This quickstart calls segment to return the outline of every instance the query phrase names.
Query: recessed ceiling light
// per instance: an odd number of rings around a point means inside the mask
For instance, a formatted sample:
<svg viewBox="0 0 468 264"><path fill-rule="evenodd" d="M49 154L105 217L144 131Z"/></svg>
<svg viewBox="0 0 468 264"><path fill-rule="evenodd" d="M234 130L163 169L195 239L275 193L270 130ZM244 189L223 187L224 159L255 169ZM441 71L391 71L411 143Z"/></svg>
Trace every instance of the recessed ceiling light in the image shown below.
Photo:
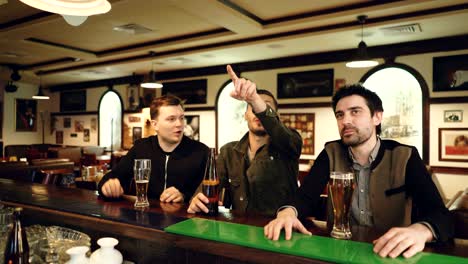
<svg viewBox="0 0 468 264"><path fill-rule="evenodd" d="M280 44L270 44L266 46L269 48L276 49L277 49L285 47L284 45Z"/></svg>
<svg viewBox="0 0 468 264"><path fill-rule="evenodd" d="M134 35L144 34L152 32L154 30L144 27L144 26L133 23L128 24L119 26L117 26L113 27L113 30L116 31Z"/></svg>
<svg viewBox="0 0 468 264"><path fill-rule="evenodd" d="M4 57L13 58L18 58L26 56L24 55L12 52L2 52L1 54L0 52L0 56Z"/></svg>
<svg viewBox="0 0 468 264"><path fill-rule="evenodd" d="M172 58L165 60L169 63L177 63L179 64L192 62L193 61L187 58L181 57L177 57L179 58Z"/></svg>
<svg viewBox="0 0 468 264"><path fill-rule="evenodd" d="M200 56L207 58L212 58L217 57L213 54L203 54Z"/></svg>

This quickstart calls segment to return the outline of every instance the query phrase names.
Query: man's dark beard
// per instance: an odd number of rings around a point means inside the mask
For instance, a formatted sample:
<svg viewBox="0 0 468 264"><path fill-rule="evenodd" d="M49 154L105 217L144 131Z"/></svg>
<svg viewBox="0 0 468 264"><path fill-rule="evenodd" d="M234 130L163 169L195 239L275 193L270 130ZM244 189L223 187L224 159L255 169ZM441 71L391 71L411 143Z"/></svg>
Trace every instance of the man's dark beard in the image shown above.
<svg viewBox="0 0 468 264"><path fill-rule="evenodd" d="M267 134L268 133L264 130L251 130L252 133L257 136L266 136Z"/></svg>

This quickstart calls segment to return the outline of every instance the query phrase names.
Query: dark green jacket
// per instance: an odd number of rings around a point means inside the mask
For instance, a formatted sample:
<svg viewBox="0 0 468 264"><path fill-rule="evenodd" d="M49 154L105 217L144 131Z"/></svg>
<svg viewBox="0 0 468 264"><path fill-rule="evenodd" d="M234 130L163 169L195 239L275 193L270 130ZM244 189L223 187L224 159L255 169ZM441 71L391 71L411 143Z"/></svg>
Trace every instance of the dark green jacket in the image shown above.
<svg viewBox="0 0 468 264"><path fill-rule="evenodd" d="M270 137L269 143L261 147L257 152L254 159L250 162L248 156L248 132L240 141L230 142L222 147L217 162L217 167L221 185L226 190L224 204L227 208L231 204L233 209L242 212L254 212L273 216L279 207L292 200L297 189L298 164L302 146L301 136L295 131L285 127L280 121L275 111L268 106L266 111L256 114Z"/></svg>

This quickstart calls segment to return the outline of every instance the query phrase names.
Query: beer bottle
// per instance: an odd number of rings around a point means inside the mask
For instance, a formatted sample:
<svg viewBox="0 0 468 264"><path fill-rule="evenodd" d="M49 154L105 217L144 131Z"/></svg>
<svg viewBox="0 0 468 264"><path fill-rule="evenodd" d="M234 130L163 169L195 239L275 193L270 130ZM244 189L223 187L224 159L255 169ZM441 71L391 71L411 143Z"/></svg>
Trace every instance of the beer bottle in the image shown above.
<svg viewBox="0 0 468 264"><path fill-rule="evenodd" d="M8 238L4 254L4 264L25 264L29 263L29 248L25 231L21 224L21 211L24 209L20 208L15 208L13 215L14 217L13 227L8 237Z"/></svg>
<svg viewBox="0 0 468 264"><path fill-rule="evenodd" d="M216 168L215 152L215 148L210 148L209 156L207 161L204 178L202 184L202 191L204 195L208 198L209 202L207 205L208 211L207 215L214 216L218 214L218 210L219 180Z"/></svg>

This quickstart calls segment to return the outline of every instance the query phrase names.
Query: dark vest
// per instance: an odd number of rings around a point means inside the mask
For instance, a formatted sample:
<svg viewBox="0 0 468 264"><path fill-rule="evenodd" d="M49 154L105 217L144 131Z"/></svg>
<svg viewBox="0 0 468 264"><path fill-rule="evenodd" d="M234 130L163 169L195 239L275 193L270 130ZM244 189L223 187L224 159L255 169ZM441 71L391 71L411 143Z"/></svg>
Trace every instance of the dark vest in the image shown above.
<svg viewBox="0 0 468 264"><path fill-rule="evenodd" d="M411 148L404 146L398 146L392 150L386 149L381 146L377 158L372 165L369 182L369 196L371 209L373 214L374 226L380 229L386 230L392 227L407 226L411 224L411 209L412 203L411 198L406 195L405 186L406 166L411 154ZM324 147L329 158L330 171L351 171L351 162L348 153L348 149L338 142L331 142ZM327 205L328 219L329 223L333 223L333 211L330 199L328 199Z"/></svg>

